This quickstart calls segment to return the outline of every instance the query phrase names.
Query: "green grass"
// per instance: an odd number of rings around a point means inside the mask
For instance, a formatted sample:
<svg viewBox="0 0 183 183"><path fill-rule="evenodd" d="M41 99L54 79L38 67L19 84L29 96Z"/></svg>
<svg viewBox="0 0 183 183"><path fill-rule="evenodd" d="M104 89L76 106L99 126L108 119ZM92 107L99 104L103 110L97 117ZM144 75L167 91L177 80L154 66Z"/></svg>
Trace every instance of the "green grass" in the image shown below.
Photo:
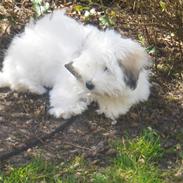
<svg viewBox="0 0 183 183"><path fill-rule="evenodd" d="M11 168L10 173L6 174L8 175L1 176L1 178L0 180L3 180L3 183L22 183L39 182L43 181L48 182L54 182L54 176L56 172L56 168L50 164L46 161L45 161L40 158L37 158L27 165L23 166L19 168Z"/></svg>
<svg viewBox="0 0 183 183"><path fill-rule="evenodd" d="M163 152L161 147L160 144L158 135L153 131L149 129L145 131L140 136L134 139L129 140L126 138L123 143L119 142L119 141L115 143L115 146L117 150L118 154L114 161L113 165L104 170L103 173L96 173L95 177L94 178L94 183L102 183L106 182L115 183L119 183L123 182L128 183L162 183L161 174L160 170L157 167L157 160L162 157Z"/></svg>
<svg viewBox="0 0 183 183"><path fill-rule="evenodd" d="M19 168L13 168L3 174L0 174L0 182L7 183L73 183L90 183L132 183L164 183L161 177L161 173L157 165L158 161L162 156L163 151L160 145L159 137L153 130L149 129L144 131L141 135L137 137L132 139L126 138L121 141L119 140L112 143L117 152L117 156L113 159L111 165L104 168L89 165L82 157L76 157L71 161L62 163L58 165L55 165L48 162L39 158L34 159L32 162L26 165Z"/></svg>

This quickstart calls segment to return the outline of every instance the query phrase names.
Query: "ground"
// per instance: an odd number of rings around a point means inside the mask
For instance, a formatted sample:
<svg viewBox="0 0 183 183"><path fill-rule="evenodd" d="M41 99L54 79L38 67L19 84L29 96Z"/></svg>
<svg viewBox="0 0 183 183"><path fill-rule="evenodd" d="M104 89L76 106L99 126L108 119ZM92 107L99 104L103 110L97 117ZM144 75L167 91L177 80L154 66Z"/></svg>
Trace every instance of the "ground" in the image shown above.
<svg viewBox="0 0 183 183"><path fill-rule="evenodd" d="M118 119L117 124L113 125L110 120L105 118L104 116L100 116L95 113L95 104L89 107L87 111L81 115L76 117L75 121L72 125L67 127L63 132L58 133L38 146L29 149L16 156L11 157L7 161L0 163L1 169L6 170L9 165L19 166L30 161L32 157L37 154L41 154L44 158L53 160L54 161L62 161L71 159L76 155L80 154L93 164L104 166L110 163L110 157L115 156L115 150L110 146L110 141L116 138L122 138L127 133L131 138L136 136L143 130L149 127L157 131L161 138L161 144L165 151L164 155L159 163L159 167L163 169L180 169L181 163L183 156L183 83L179 78L165 77L152 69L151 82L151 94L148 101L139 104L131 108L131 109L126 115L122 116ZM20 146L30 139L40 138L44 134L49 133L56 128L62 123L63 119L56 119L48 115L47 111L49 104L47 94L43 96L35 95L28 93L18 93L7 88L0 89L0 155L5 152L7 152L16 147ZM7 48L13 36L20 27L7 33L1 34L0 43L1 53ZM180 180L183 180L183 171L177 176L180 176ZM2 63L4 55L5 54L0 54L0 60ZM132 31L129 35L133 35Z"/></svg>

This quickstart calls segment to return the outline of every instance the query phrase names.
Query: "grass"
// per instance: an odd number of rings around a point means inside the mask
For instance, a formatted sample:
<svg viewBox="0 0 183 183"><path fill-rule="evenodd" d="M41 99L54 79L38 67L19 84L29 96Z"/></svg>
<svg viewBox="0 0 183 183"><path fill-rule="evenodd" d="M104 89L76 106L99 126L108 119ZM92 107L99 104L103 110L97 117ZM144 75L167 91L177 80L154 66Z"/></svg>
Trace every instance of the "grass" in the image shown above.
<svg viewBox="0 0 183 183"><path fill-rule="evenodd" d="M63 163L56 165L50 163L40 158L37 158L27 165L23 166L19 168L13 168L8 172L4 172L4 174L0 174L0 180L4 183L40 183L38 182L45 183L86 183L90 182L93 183L158 183L163 183L161 171L159 170L157 165L158 161L162 156L163 150L160 145L159 137L152 129L146 129L141 135L137 137L132 139L126 138L122 140L123 141L118 140L112 143L117 152L117 156L113 159L111 165L103 168L99 167L95 167L90 165L81 157L76 157L72 161Z"/></svg>
<svg viewBox="0 0 183 183"><path fill-rule="evenodd" d="M40 158L37 158L27 165L23 166L19 168L11 168L10 173L6 175L2 176L1 176L0 180L3 180L3 183L21 183L38 182L42 182L40 181L49 182L54 182L55 177L54 177L56 172L56 168L50 164L46 161L45 161Z"/></svg>
<svg viewBox="0 0 183 183"><path fill-rule="evenodd" d="M123 141L125 142L116 142L115 145L118 154L114 161L113 165L109 167L102 173L96 173L94 180L95 183L105 183L103 182L118 183L124 182L127 183L162 183L161 174L160 170L157 167L157 160L162 157L163 150L161 148L158 135L153 131L149 129L145 131L144 130L143 134L138 137L134 139L129 140L127 139Z"/></svg>

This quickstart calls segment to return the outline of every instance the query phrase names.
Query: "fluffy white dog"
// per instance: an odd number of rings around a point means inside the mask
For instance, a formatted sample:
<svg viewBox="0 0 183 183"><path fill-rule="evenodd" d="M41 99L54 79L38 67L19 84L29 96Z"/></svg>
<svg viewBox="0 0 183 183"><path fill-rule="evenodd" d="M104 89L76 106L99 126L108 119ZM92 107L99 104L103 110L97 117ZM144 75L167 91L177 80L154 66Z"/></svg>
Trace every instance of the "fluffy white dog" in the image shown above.
<svg viewBox="0 0 183 183"><path fill-rule="evenodd" d="M113 30L100 31L96 27L89 25L84 26L68 16L64 15L64 11L59 10L47 15L36 22L31 22L25 27L25 31L14 38L6 54L3 64L2 72L0 72L0 87L9 87L13 90L35 92L33 93L42 94L46 92L46 87L51 87L50 96L50 102L51 108L49 112L56 117L70 118L71 116L79 114L86 110L88 105L93 101L97 102L99 106L98 113L104 113L106 117L113 119L113 120L126 113L132 105L147 99L149 95L148 71L145 70L145 66L148 65L148 56L142 47L136 42L130 39L122 38L118 33Z"/></svg>

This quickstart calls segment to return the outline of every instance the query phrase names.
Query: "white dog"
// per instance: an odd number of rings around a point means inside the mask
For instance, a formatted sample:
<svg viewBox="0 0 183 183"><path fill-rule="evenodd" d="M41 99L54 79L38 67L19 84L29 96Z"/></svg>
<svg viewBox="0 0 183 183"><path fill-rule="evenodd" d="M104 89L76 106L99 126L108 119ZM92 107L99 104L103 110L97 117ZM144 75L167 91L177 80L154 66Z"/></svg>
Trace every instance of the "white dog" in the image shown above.
<svg viewBox="0 0 183 183"><path fill-rule="evenodd" d="M28 90L38 94L42 94L46 92L46 87L51 87L50 96L50 102L51 108L49 112L57 117L69 118L74 115L81 114L93 100L99 104L98 114L104 113L106 117L108 117L114 120L122 114L125 114L133 104L147 99L149 95L148 71L145 70L145 66L148 65L148 56L142 47L136 42L130 39L123 38L116 32L112 30L101 31L90 25L85 26L64 14L64 11L58 10L52 13L47 15L36 22L31 22L25 27L25 31L14 38L6 54L3 64L2 72L0 72L0 87L9 87L13 90L24 91Z"/></svg>

